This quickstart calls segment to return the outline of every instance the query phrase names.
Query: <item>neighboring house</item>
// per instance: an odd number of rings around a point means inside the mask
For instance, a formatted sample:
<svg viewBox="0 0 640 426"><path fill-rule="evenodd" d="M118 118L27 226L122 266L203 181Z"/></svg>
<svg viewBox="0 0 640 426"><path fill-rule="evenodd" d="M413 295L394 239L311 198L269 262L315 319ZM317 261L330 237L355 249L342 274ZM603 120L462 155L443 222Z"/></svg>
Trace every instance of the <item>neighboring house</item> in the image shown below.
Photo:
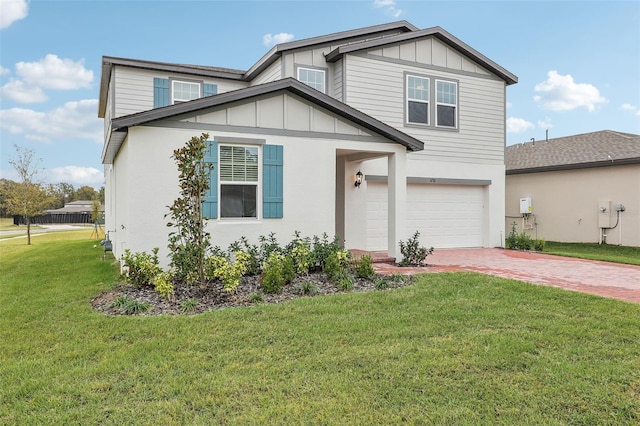
<svg viewBox="0 0 640 426"><path fill-rule="evenodd" d="M518 233L524 229L533 237L562 242L584 242L618 244L629 246L640 246L640 135L605 130L596 132L508 146L506 152L506 224L508 233L515 220ZM523 211L527 211L530 204L530 213L521 213L521 199L523 199Z"/></svg>
<svg viewBox="0 0 640 426"><path fill-rule="evenodd" d="M502 245L504 234L504 164L506 87L517 82L517 77L439 27L420 30L404 20L276 45L248 70L242 70L103 57L98 117L105 118L105 142L102 156L106 182L106 226L117 257L126 249L145 252L159 246L161 257L167 259L167 207L179 196L177 168L171 154L193 136L209 133L208 159L215 167L211 177L211 190L203 206L213 244L224 248L243 235L256 244L259 236L274 232L283 244L291 240L296 230L305 236L340 235L346 248L387 251L391 257L400 257L398 244L419 229L423 245L437 247L490 247ZM354 184L358 170L365 176L359 188Z"/></svg>
<svg viewBox="0 0 640 426"><path fill-rule="evenodd" d="M46 210L43 215L37 216L30 219L31 224L65 224L92 223L93 201L89 200L80 200L76 201L67 202L64 207L57 209ZM14 225L22 225L27 223L24 216L14 215ZM104 205L99 205L99 222L102 222L104 218Z"/></svg>

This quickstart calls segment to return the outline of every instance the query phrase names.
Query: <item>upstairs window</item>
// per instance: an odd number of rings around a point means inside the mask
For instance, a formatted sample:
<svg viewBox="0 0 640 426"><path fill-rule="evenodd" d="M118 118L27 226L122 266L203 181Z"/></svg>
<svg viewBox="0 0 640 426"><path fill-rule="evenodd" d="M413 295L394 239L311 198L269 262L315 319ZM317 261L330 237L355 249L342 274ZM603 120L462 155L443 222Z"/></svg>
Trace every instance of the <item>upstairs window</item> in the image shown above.
<svg viewBox="0 0 640 426"><path fill-rule="evenodd" d="M172 83L172 96L173 104L184 102L200 98L200 84L198 83L173 80Z"/></svg>
<svg viewBox="0 0 640 426"><path fill-rule="evenodd" d="M220 213L222 218L257 218L258 179L259 173L258 146L233 146L221 145L219 161L220 191Z"/></svg>
<svg viewBox="0 0 640 426"><path fill-rule="evenodd" d="M408 123L429 125L429 92L430 94L429 86L430 82L429 78L408 75L406 83L407 97L407 121Z"/></svg>
<svg viewBox="0 0 640 426"><path fill-rule="evenodd" d="M457 128L457 84L454 82L436 80L436 92L437 90L436 105L437 110L436 119L436 126L441 127Z"/></svg>
<svg viewBox="0 0 640 426"><path fill-rule="evenodd" d="M301 82L325 94L325 71L323 70L299 67L297 70L297 79Z"/></svg>

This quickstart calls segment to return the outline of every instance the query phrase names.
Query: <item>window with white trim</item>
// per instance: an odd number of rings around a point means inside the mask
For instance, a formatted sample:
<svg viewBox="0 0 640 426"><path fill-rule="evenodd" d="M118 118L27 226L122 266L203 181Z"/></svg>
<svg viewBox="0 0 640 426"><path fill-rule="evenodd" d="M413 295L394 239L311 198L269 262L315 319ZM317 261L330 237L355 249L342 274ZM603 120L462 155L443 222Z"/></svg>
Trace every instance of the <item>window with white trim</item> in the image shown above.
<svg viewBox="0 0 640 426"><path fill-rule="evenodd" d="M198 83L181 81L177 80L172 80L172 100L173 104L182 102L186 102L191 100L200 98L200 84Z"/></svg>
<svg viewBox="0 0 640 426"><path fill-rule="evenodd" d="M220 214L222 218L257 218L259 162L259 148L255 146L220 145L219 150Z"/></svg>
<svg viewBox="0 0 640 426"><path fill-rule="evenodd" d="M301 82L325 94L325 71L323 70L300 67L297 70L297 79Z"/></svg>
<svg viewBox="0 0 640 426"><path fill-rule="evenodd" d="M442 127L457 128L457 83L448 81L436 80L436 126Z"/></svg>
<svg viewBox="0 0 640 426"><path fill-rule="evenodd" d="M420 77L411 75L407 75L406 85L407 113L407 123L429 125L429 94L430 82L429 78Z"/></svg>

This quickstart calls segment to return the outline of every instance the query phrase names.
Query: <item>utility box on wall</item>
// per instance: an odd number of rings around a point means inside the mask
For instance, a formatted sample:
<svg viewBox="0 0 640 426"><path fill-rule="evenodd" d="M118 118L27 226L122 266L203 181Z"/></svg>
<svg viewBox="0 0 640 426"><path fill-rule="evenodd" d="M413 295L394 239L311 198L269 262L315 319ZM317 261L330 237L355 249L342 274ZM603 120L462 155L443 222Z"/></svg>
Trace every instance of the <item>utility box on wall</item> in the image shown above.
<svg viewBox="0 0 640 426"><path fill-rule="evenodd" d="M598 201L598 224L599 228L607 228L611 227L611 201Z"/></svg>
<svg viewBox="0 0 640 426"><path fill-rule="evenodd" d="M532 205L530 196L525 198L520 198L520 213L523 214L531 214L532 212Z"/></svg>

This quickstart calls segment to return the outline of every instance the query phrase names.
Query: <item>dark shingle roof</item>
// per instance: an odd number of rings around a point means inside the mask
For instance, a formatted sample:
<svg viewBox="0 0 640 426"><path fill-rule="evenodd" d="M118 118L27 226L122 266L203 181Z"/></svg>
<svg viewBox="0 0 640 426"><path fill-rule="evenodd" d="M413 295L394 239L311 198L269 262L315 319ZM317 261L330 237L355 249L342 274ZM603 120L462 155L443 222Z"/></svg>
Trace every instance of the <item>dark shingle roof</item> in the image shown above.
<svg viewBox="0 0 640 426"><path fill-rule="evenodd" d="M627 164L640 163L640 135L605 130L595 132L526 143L508 146L505 153L506 173L511 174L529 173L546 171L572 169Z"/></svg>

